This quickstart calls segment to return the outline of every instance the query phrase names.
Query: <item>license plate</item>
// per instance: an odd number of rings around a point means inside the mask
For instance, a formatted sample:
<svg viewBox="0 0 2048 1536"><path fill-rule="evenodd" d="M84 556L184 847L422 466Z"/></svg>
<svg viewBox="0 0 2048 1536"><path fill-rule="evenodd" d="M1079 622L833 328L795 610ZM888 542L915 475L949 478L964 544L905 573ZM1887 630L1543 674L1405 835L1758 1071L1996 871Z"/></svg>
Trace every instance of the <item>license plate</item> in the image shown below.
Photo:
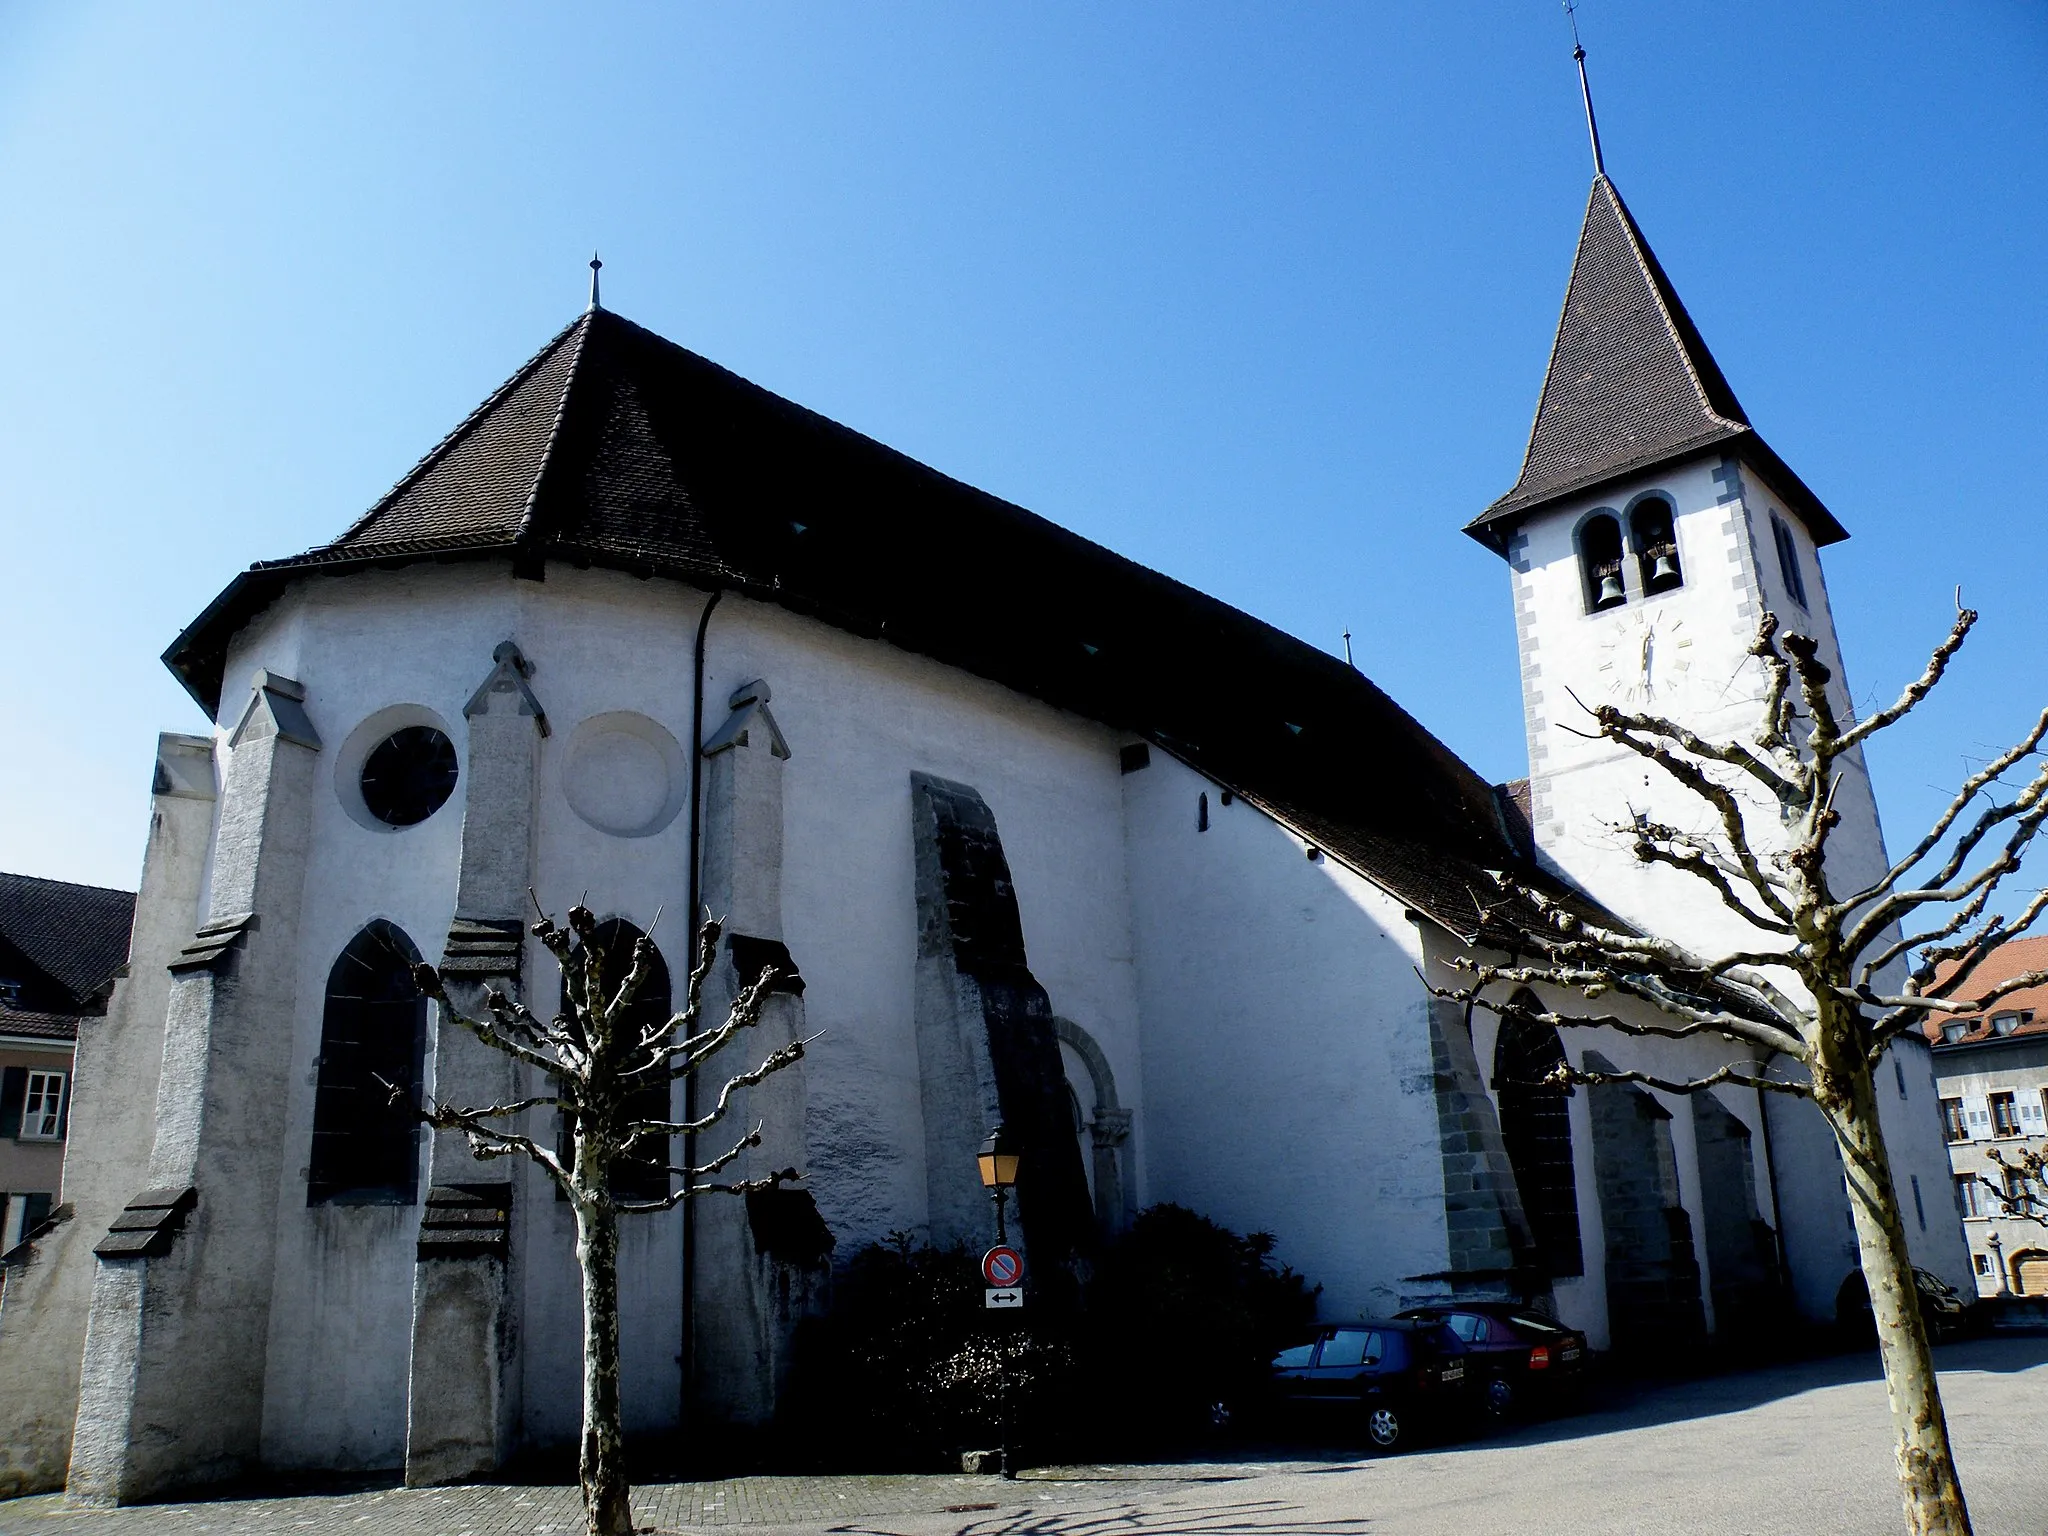
<svg viewBox="0 0 2048 1536"><path fill-rule="evenodd" d="M1446 1367L1442 1374L1442 1379L1447 1382L1461 1380L1465 1374L1463 1366Z"/></svg>
<svg viewBox="0 0 2048 1536"><path fill-rule="evenodd" d="M1574 1346L1567 1346L1561 1352L1560 1357L1562 1361L1568 1362L1576 1360L1580 1357L1580 1350Z"/></svg>

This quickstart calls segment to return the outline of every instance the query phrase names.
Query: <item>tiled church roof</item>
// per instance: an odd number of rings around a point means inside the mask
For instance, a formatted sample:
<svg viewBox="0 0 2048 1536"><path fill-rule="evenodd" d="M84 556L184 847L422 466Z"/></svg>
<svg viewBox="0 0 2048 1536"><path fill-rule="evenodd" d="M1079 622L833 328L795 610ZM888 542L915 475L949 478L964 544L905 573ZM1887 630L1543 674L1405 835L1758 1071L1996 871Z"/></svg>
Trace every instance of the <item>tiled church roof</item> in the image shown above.
<svg viewBox="0 0 2048 1536"><path fill-rule="evenodd" d="M781 398L612 313L595 309L565 329L334 544L244 572L177 641L164 658L211 714L215 713L231 636L295 579L417 559L500 558L532 577L554 564L591 565L736 591L935 659L1156 742L1457 932L1475 931L1485 869L1523 865L1489 785L1353 667L1262 622Z"/></svg>
<svg viewBox="0 0 2048 1536"><path fill-rule="evenodd" d="M1593 184L1564 306L1520 477L1514 487L1466 527L1468 533L1499 550L1522 519L1559 500L1632 474L1714 450L1750 460L1805 523L1818 545L1839 541L1847 533L1803 482L1759 437L1610 179L1600 174Z"/></svg>
<svg viewBox="0 0 2048 1536"><path fill-rule="evenodd" d="M136 893L0 872L0 942L12 948L80 1006L92 1000L127 960Z"/></svg>

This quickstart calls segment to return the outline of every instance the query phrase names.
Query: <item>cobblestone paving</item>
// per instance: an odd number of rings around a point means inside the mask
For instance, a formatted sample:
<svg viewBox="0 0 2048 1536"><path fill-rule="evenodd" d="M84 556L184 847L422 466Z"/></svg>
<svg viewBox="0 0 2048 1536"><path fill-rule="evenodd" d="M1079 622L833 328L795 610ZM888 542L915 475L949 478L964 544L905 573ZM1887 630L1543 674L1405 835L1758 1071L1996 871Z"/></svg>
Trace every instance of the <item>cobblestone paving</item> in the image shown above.
<svg viewBox="0 0 2048 1536"><path fill-rule="evenodd" d="M427 1490L395 1488L353 1493L231 1498L196 1503L147 1505L107 1511L68 1508L59 1494L0 1503L0 1532L7 1536L326 1536L573 1536L582 1529L581 1505L575 1487L470 1486ZM1075 1511L1151 1496L1182 1482L1210 1480L1217 1470L1187 1467L1135 1478L1126 1468L1082 1468L1032 1472L1012 1483L986 1476L890 1475L843 1477L755 1477L695 1483L654 1484L635 1489L636 1524L657 1532L738 1526L814 1525L895 1515Z"/></svg>

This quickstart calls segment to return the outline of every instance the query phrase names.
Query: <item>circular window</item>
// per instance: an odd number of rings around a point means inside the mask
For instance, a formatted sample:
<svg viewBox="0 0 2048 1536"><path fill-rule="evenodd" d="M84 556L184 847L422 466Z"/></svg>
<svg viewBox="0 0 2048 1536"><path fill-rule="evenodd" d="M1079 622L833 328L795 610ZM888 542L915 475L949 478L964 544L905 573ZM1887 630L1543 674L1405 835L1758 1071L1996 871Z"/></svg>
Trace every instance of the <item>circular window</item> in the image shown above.
<svg viewBox="0 0 2048 1536"><path fill-rule="evenodd" d="M430 726L412 725L396 730L376 745L366 757L359 781L363 805L377 820L391 827L408 827L426 820L448 800L457 783L458 765L453 745L444 733Z"/></svg>

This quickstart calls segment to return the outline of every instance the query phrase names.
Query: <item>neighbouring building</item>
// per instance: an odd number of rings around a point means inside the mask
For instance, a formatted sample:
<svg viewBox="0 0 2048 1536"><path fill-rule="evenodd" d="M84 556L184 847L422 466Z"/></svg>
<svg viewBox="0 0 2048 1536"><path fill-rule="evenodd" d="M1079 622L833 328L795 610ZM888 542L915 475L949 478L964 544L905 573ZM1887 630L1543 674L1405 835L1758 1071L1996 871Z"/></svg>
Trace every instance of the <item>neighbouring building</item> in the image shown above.
<svg viewBox="0 0 2048 1536"><path fill-rule="evenodd" d="M2048 1295L2048 1192L1991 1159L1994 1149L2010 1164L2019 1151L2048 1151L2048 984L2018 989L1980 1009L1928 1025L1952 1168L1954 1198L1963 1219L1978 1295ZM2048 968L2048 935L2011 940L1986 958L1959 992L1980 997L2006 981Z"/></svg>
<svg viewBox="0 0 2048 1536"><path fill-rule="evenodd" d="M1818 553L1845 531L1752 427L1609 179L1596 177L1522 475L1467 531L1502 557L1522 654L1529 780L1491 786L1346 662L802 408L592 303L334 543L238 575L166 652L211 728L162 738L129 979L80 1042L69 1221L33 1246L38 1333L0 1321L0 1373L40 1384L0 1436L0 1477L114 1502L258 1469L402 1468L415 1484L485 1476L521 1448L572 1442L579 1418L578 1300L568 1211L530 1165L486 1163L386 1112L378 1080L499 1103L532 1087L435 1015L408 985L416 958L551 1007L560 980L525 928L529 886L557 911L586 891L618 943L667 913L651 1007L679 993L694 910L729 919L713 1001L771 956L790 967L757 1045L817 1034L808 1057L746 1098L768 1139L737 1171L803 1166L804 1189L780 1201L714 1203L631 1222L621 1254L628 1427L648 1432L772 1419L795 1324L828 1294L834 1258L900 1229L950 1243L989 1235L974 1153L999 1117L1024 1143L1019 1225L1034 1275L1082 1258L1142 1205L1171 1200L1277 1241L1339 1318L1459 1295L1524 1298L1622 1351L1694 1347L1785 1314L1828 1322L1857 1258L1835 1145L1810 1104L1731 1089L1684 1097L1623 1083L1565 1095L1535 1086L1557 1061L1690 1076L1726 1063L1725 1044L1497 1024L1431 998L1456 956L1498 951L1485 895L1501 869L1703 948L1728 938L1724 909L1695 883L1638 864L1612 829L1626 808L1668 810L1639 767L1574 734L1570 697L1651 699L1721 733L1749 730L1763 683L1745 649L1765 608L1816 638L1851 709ZM1900 1042L1884 1107L1917 1263L1961 1281L1969 1265L1952 1203L1926 1042ZM1860 769L1837 799L1844 872L1885 866L1876 807Z"/></svg>
<svg viewBox="0 0 2048 1536"><path fill-rule="evenodd" d="M126 962L135 898L132 893L0 872L0 1202L0 1257L41 1226L61 1199L74 1047L81 1021L104 1016L116 977Z"/></svg>

